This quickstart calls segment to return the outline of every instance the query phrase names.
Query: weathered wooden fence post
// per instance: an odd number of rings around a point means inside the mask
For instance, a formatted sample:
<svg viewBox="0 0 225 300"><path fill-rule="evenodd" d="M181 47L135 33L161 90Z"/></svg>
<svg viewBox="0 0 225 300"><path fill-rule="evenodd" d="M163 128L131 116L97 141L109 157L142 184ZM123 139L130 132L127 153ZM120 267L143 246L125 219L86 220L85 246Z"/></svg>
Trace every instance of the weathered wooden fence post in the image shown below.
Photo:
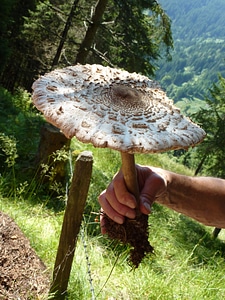
<svg viewBox="0 0 225 300"><path fill-rule="evenodd" d="M88 151L83 151L79 156L76 161L74 172L70 189L68 197L68 200L64 216L61 232L58 249L56 257L54 269L53 274L53 280L50 289L50 293L53 299L63 299L66 297L69 278L73 260L76 244L77 238L82 220L83 214L91 178L93 160L92 153Z"/></svg>

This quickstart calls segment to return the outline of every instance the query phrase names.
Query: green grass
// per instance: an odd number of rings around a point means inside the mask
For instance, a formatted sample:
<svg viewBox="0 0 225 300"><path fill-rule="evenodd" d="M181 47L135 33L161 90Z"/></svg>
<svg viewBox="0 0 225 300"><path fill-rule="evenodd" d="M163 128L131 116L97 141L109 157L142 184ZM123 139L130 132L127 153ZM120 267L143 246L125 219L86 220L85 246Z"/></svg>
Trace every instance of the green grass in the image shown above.
<svg viewBox="0 0 225 300"><path fill-rule="evenodd" d="M103 149L96 149L88 145L82 145L84 150L92 150L94 157L93 176L91 184L84 217L84 235L87 246L86 250L80 236L78 240L69 285L69 299L92 299L86 260L86 251L91 265L91 275L96 299L144 299L197 299L223 299L225 295L224 281L225 277L225 267L224 263L225 245L221 240L214 240L211 236L212 229L203 226L183 216L157 205L154 206L152 214L149 219L150 225L150 240L155 250L155 254L146 259L137 270L133 271L127 263L128 250L116 245L100 234L99 224L94 222L95 214L91 214L98 211L97 197L100 192L108 183L120 164L119 154L114 151ZM2 197L0 201L0 209L12 216L30 240L31 244L50 270L53 268L63 216L63 210L58 212L48 208L46 197L42 204L41 199L34 201L35 193L26 195L25 199L19 192L15 197ZM137 156L137 162L151 164L158 166L162 165L176 171L176 168L182 169L184 174L192 172L170 160L164 155L147 155ZM80 143L74 143L73 147L78 149L82 146ZM104 152L104 160L101 158ZM225 238L222 232L221 237Z"/></svg>
<svg viewBox="0 0 225 300"><path fill-rule="evenodd" d="M159 205L154 205L152 213L149 218L150 228L150 241L154 249L154 254L145 259L137 270L132 270L127 261L129 250L112 242L100 234L99 223L93 222L99 209L97 198L100 192L107 186L115 172L120 168L120 156L118 152L106 149L97 149L89 145L82 144L73 139L72 149L76 152L90 149L93 153L94 160L92 177L87 202L84 214L83 232L86 248L82 237L78 238L68 291L70 300L86 300L90 299L105 300L168 300L172 299L189 300L199 300L203 299L216 300L225 298L225 289L224 285L225 275L225 235L222 230L218 239L214 240L211 235L213 228L206 227L177 213L171 211ZM27 156L27 148L24 156L20 144L19 151L19 157L14 167L8 166L1 171L0 182L0 210L10 215L17 223L29 239L33 247L52 273L64 213L62 198L51 194L36 183L35 178L29 177L24 170L23 158ZM171 155L164 154L154 155L136 155L137 163L153 165L181 173L190 175L194 172L177 163ZM86 255L90 263L91 274L95 297L92 296L87 266ZM20 134L14 137L20 143ZM14 130L7 132L7 136L11 136ZM38 131L37 126L32 129ZM20 165L23 166L21 174ZM34 146L38 143L34 141Z"/></svg>

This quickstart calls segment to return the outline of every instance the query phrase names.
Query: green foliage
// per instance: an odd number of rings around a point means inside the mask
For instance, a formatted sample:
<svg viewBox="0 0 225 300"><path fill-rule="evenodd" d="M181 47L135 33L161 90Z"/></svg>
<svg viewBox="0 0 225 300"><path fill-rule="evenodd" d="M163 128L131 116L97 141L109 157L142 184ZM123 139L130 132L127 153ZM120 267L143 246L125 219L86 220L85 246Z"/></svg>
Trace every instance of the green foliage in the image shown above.
<svg viewBox="0 0 225 300"><path fill-rule="evenodd" d="M218 72L225 77L224 42L224 33L223 29L225 25L224 13L225 7L225 2L220 0L211 1L207 0L201 1L189 0L191 1L178 0L166 1L162 0L161 2L172 21L172 29L174 41L174 52L172 52L172 61L166 62L163 60L159 62L159 69L157 72L157 78L161 83L164 89L166 89L169 96L177 102L187 98L191 100L198 99L202 100L208 95L208 90L212 83L217 81Z"/></svg>
<svg viewBox="0 0 225 300"><path fill-rule="evenodd" d="M0 88L0 107L1 111L0 134L0 172L5 175L2 179L2 183L5 193L15 193L15 185L27 180L27 176L33 178L35 168L34 163L39 141L39 135L40 127L43 122L43 118L36 112L31 104L30 94L23 90L19 90L13 95L2 88Z"/></svg>
<svg viewBox="0 0 225 300"><path fill-rule="evenodd" d="M0 3L0 46L1 44L0 51L0 55L1 59L0 64L0 71L3 69L4 65L5 62L10 54L10 47L8 37L9 39L9 34L8 30L12 21L11 11L12 11L15 0L2 0Z"/></svg>
<svg viewBox="0 0 225 300"><path fill-rule="evenodd" d="M6 157L5 161L8 167L11 167L15 165L15 161L18 156L16 146L16 141L14 137L5 136L5 134L0 132L0 157L2 156L6 156ZM1 167L3 165L2 161L1 163Z"/></svg>
<svg viewBox="0 0 225 300"><path fill-rule="evenodd" d="M28 56L25 55L27 47L30 47L20 38L20 34L24 20L23 18L28 15L28 11L35 8L35 0L10 0L8 1L2 0L0 6L0 34L0 41L1 46L0 51L1 55L0 70L0 80L2 85L12 91L16 86L15 82L20 78L20 80L27 75L27 73L31 74L31 64L28 68L24 73L23 69ZM15 77L17 78L15 81Z"/></svg>
<svg viewBox="0 0 225 300"><path fill-rule="evenodd" d="M25 91L18 89L14 95L11 94L4 89L0 87L0 97L1 115L0 132L4 133L5 135L14 137L18 141L17 146L18 155L20 159L25 161L27 159L32 155L33 155L37 148L37 140L39 137L39 128L43 122L43 118L36 111L31 103L31 99L30 94ZM26 146L24 149L24 144Z"/></svg>
<svg viewBox="0 0 225 300"><path fill-rule="evenodd" d="M187 1L183 0L172 0L168 1L164 0L159 1L164 7L168 13L174 19L174 26L178 26L178 32L176 29L176 34L179 38L184 37L190 40L194 37L205 36L210 36L210 33L217 38L223 38L224 36L222 28L225 24L225 21L223 17L224 6L225 4L223 0L198 0L200 1L191 0Z"/></svg>
<svg viewBox="0 0 225 300"><path fill-rule="evenodd" d="M53 68L53 61L59 48L59 44L63 41L63 46L60 52L58 66L62 67L75 62L79 47L81 45L85 35L87 25L90 20L89 16L92 11L96 1L78 1L71 20L67 24L68 16L71 10L72 3L67 1L37 1L26 6L20 12L22 15L12 17L14 24L18 25L16 29L13 33L14 38L11 45L11 53L9 53L9 60L5 62L3 71L0 75L0 80L3 86L11 91L20 86L30 91L33 80L38 75L47 72ZM134 1L128 0L124 1L110 0L108 3L102 22L99 26L97 34L92 45L86 63L95 63L108 64L149 75L153 75L156 67L156 60L163 54L169 55L169 52L172 47L172 42L170 20L160 5L155 1ZM66 24L69 26L67 34L63 36ZM10 42L7 38L5 42Z"/></svg>
<svg viewBox="0 0 225 300"><path fill-rule="evenodd" d="M100 28L96 38L96 44L101 53L107 53L107 57L111 64L118 66L132 72L138 72L147 75L154 75L156 67L155 63L162 53L165 47L168 54L173 45L171 35L170 20L160 5L155 1L119 1L115 0L110 2L111 5L105 14L105 20L111 20L111 24Z"/></svg>
<svg viewBox="0 0 225 300"><path fill-rule="evenodd" d="M225 143L224 139L225 133L225 78L219 75L219 80L218 84L214 84L210 92L210 97L205 100L205 106L203 107L196 113L193 116L198 123L202 125L207 134L207 136L202 144L198 147L196 155L199 159L204 160L203 168L205 174L225 178Z"/></svg>
<svg viewBox="0 0 225 300"><path fill-rule="evenodd" d="M21 38L25 40L27 44L28 43L32 45L26 50L28 53L30 61L37 64L36 69L37 67L35 76L39 73L43 73L51 69L53 60L62 32L63 32L64 22L70 9L71 3L66 2L53 4L49 0L45 1L38 1L35 11L30 11L29 16L24 18L25 22L21 34ZM68 60L74 61L75 57L73 52L73 56L70 51L66 55ZM68 37L69 41L71 38L73 45L76 40L76 35L73 36L74 30ZM74 49L71 44L65 43L65 48L70 47ZM79 22L75 25L78 26ZM62 62L65 64L65 61Z"/></svg>

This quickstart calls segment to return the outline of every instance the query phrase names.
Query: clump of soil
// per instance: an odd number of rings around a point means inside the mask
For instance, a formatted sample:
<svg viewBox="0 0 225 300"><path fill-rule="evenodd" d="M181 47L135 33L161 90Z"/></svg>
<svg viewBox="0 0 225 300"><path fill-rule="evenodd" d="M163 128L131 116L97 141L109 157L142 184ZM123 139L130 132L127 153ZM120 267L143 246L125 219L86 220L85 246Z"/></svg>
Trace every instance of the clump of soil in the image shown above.
<svg viewBox="0 0 225 300"><path fill-rule="evenodd" d="M132 247L130 253L130 257L129 259L133 267L137 268L141 262L144 257L149 253L153 253L153 248L150 244L148 240L149 230L148 220L148 216L143 214L139 214L134 220L126 218L124 224L119 224L115 222L111 219L103 212L104 218L104 226L107 232L108 236L112 239L117 240L124 244L128 244Z"/></svg>
<svg viewBox="0 0 225 300"><path fill-rule="evenodd" d="M30 245L29 241L23 234L20 229L10 217L0 211L0 299L9 300L13 300L18 299L22 300L33 299L42 299L41 297L45 295L46 296L48 292L50 281L50 277L43 262L40 259Z"/></svg>

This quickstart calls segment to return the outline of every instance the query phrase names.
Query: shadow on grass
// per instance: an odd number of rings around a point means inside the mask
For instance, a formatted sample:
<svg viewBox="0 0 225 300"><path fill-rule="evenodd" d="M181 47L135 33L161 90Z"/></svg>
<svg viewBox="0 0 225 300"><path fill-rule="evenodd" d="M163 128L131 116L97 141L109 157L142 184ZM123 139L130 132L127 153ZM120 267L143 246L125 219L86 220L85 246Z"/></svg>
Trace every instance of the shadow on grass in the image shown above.
<svg viewBox="0 0 225 300"><path fill-rule="evenodd" d="M210 233L206 227L180 214L180 221L176 224L176 228L173 234L176 235L176 240L180 248L190 251L190 262L193 264L209 264L214 262L217 257L225 259L225 243L219 239L215 239L212 233L214 228L212 228Z"/></svg>

